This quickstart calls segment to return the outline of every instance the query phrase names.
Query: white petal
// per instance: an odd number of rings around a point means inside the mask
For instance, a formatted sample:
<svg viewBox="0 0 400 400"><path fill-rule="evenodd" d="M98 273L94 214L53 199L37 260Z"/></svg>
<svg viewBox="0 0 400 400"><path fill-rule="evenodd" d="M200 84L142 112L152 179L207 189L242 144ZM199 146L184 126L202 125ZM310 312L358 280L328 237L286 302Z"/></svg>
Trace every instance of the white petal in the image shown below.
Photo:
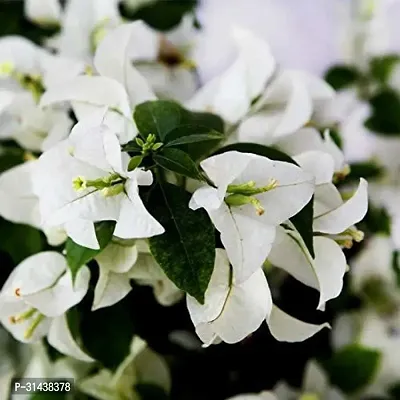
<svg viewBox="0 0 400 400"><path fill-rule="evenodd" d="M341 207L343 204L343 200L339 191L334 184L330 183L326 183L317 186L315 190L314 207L314 219L315 219L324 214L329 212L334 209Z"/></svg>
<svg viewBox="0 0 400 400"><path fill-rule="evenodd" d="M110 306L117 303L125 297L132 289L130 283L130 279L129 275L121 273L113 273L101 268L100 265L100 272L99 279L96 285L92 309L92 311L102 308Z"/></svg>
<svg viewBox="0 0 400 400"><path fill-rule="evenodd" d="M253 159L253 155L234 151L230 151L219 155L213 156L201 162L201 166L211 180L224 195L227 186L245 170Z"/></svg>
<svg viewBox="0 0 400 400"><path fill-rule="evenodd" d="M59 0L26 0L24 3L24 13L27 18L31 21L45 26L51 24L58 23L60 19L61 15L61 5Z"/></svg>
<svg viewBox="0 0 400 400"><path fill-rule="evenodd" d="M61 353L84 362L91 362L96 361L81 350L78 345L75 341L69 329L67 321L66 315L62 315L53 319L50 328L48 336L48 340L49 344Z"/></svg>
<svg viewBox="0 0 400 400"><path fill-rule="evenodd" d="M319 285L317 276L314 270L313 262L309 253L306 249L304 244L299 235L290 231L286 232L283 228L279 227L277 230L277 235L271 251L267 259L275 266L283 269L299 281L304 284L315 289L319 290Z"/></svg>
<svg viewBox="0 0 400 400"><path fill-rule="evenodd" d="M129 276L139 285L151 286L153 289L154 295L159 303L164 306L170 306L178 302L183 296L183 292L177 288L175 284L169 279L150 253L148 250L145 253L141 252L136 263L129 272Z"/></svg>
<svg viewBox="0 0 400 400"><path fill-rule="evenodd" d="M117 224L115 228L114 235L123 239L142 238L147 238L164 233L164 229L158 221L154 219L144 206L142 201L139 196L137 184L131 180L128 180L125 185L125 189L127 193L121 204L121 209Z"/></svg>
<svg viewBox="0 0 400 400"><path fill-rule="evenodd" d="M322 309L325 303L329 300L335 298L340 294L343 287L343 278L347 268L347 262L342 250L338 244L332 240L324 237L315 237L314 239L315 259L314 264L319 283L320 297L318 309Z"/></svg>
<svg viewBox="0 0 400 400"><path fill-rule="evenodd" d="M37 314L32 318L16 323L11 323L10 317L16 316L23 313L27 312L32 308L27 305L22 301L11 307L6 304L2 304L2 308L6 308L7 309L2 309L1 314L0 321L3 326L11 333L14 338L21 342L25 343L29 343L36 342L43 338L48 333L51 321L51 319L47 318L43 319L37 327L29 338L26 338L25 335L27 331L35 320L33 319L39 315Z"/></svg>
<svg viewBox="0 0 400 400"><path fill-rule="evenodd" d="M41 96L40 106L44 107L55 103L59 103L67 101L81 102L100 107L107 106L118 110L126 117L130 120L131 114L129 100L124 89L119 83L112 79L100 76L79 76L67 82L53 87Z"/></svg>
<svg viewBox="0 0 400 400"><path fill-rule="evenodd" d="M306 285L319 290L320 294L318 309L322 309L327 301L336 297L340 294L343 286L343 277L346 271L347 267L346 259L339 245L331 239L320 237L314 237L314 244L315 258L313 261L310 255L299 235L292 232L284 233L281 227L278 231L277 240L273 247L268 259L272 264L285 270L295 278Z"/></svg>
<svg viewBox="0 0 400 400"><path fill-rule="evenodd" d="M49 131L47 136L43 142L41 148L42 151L46 151L56 144L67 138L72 128L73 122L65 112L61 112L55 111L53 114L52 126Z"/></svg>
<svg viewBox="0 0 400 400"><path fill-rule="evenodd" d="M73 284L70 270L67 271L58 281L54 286L40 292L24 297L24 300L31 305L36 308L43 314L50 317L56 317L61 315L69 309L80 302L85 295L88 289L90 274L89 269L84 265L79 271L75 279L75 283Z"/></svg>
<svg viewBox="0 0 400 400"><path fill-rule="evenodd" d="M260 268L267 257L274 241L276 228L274 226L264 224L237 212L237 207L229 208L224 202L219 209L214 211L209 211L210 217L216 228L221 234L221 240L228 254L229 259L232 264L234 271L234 277L237 282L242 282L248 279L256 270Z"/></svg>
<svg viewBox="0 0 400 400"><path fill-rule="evenodd" d="M335 162L335 171L340 171L344 168L345 164L344 154L343 153L333 140L328 130L327 129L324 133L324 150L330 154L334 158Z"/></svg>
<svg viewBox="0 0 400 400"><path fill-rule="evenodd" d="M105 271L113 272L118 274L128 272L132 267L135 263L138 257L138 250L136 245L130 246L111 242L101 253L96 256L96 260L99 265L99 267Z"/></svg>
<svg viewBox="0 0 400 400"><path fill-rule="evenodd" d="M208 287L205 293L205 300L203 305L199 303L196 299L188 295L186 297L188 310L194 325L196 326L204 322L209 322L218 317L222 310L229 292L230 267L226 252L220 249L216 249L216 257L213 272Z"/></svg>
<svg viewBox="0 0 400 400"><path fill-rule="evenodd" d="M73 156L82 161L105 171L110 172L121 172L121 149L116 135L111 131L109 127L103 124L99 120L91 118L86 118L79 121L74 127L70 136L70 142L73 149ZM105 147L105 142L109 143L113 139L116 143L117 148L116 152L113 146L112 158L110 160L110 146ZM113 163L115 165L117 170L115 171Z"/></svg>
<svg viewBox="0 0 400 400"><path fill-rule="evenodd" d="M334 160L330 154L319 151L308 151L293 157L295 161L299 164L302 169L311 174L315 177L315 184L318 185L331 182L333 177L334 171Z"/></svg>
<svg viewBox="0 0 400 400"><path fill-rule="evenodd" d="M222 340L227 343L235 343L240 341L258 329L264 320L269 317L272 307L272 299L268 284L263 271L259 269L246 281L239 285L233 285L223 310L220 316L216 320L212 322L212 326L215 331Z"/></svg>
<svg viewBox="0 0 400 400"><path fill-rule="evenodd" d="M65 271L67 267L67 264L65 258L57 252L48 251L33 255L27 258L18 265L9 290L10 295L16 296L16 290L18 289L19 296L23 297L37 293L40 293L44 290L52 286ZM39 269L41 273L37 273Z"/></svg>
<svg viewBox="0 0 400 400"><path fill-rule="evenodd" d="M330 327L328 323L318 325L307 323L297 319L284 312L274 305L270 317L267 321L271 334L279 341L291 342L301 342L313 336L325 327Z"/></svg>
<svg viewBox="0 0 400 400"><path fill-rule="evenodd" d="M307 363L305 369L303 381L303 391L310 393L317 393L321 395L324 395L328 389L329 385L328 378L321 367L313 360L312 360Z"/></svg>
<svg viewBox="0 0 400 400"><path fill-rule="evenodd" d="M16 36L7 36L0 39L0 64L5 62L13 64L14 68L20 72L29 74L40 73L40 55L42 50L32 42L22 37Z"/></svg>
<svg viewBox="0 0 400 400"><path fill-rule="evenodd" d="M123 85L129 95L130 103L132 107L145 101L157 99L146 81L132 65L129 52L130 41L137 34L136 30L143 31L143 21L137 21L132 23L122 25L110 32L101 42L96 52L94 62L96 68L101 75L114 79Z"/></svg>
<svg viewBox="0 0 400 400"><path fill-rule="evenodd" d="M39 203L38 199L34 193L31 182L31 174L35 161L28 162L10 169L0 175L0 215L4 218L15 223L20 223L29 225L40 228L40 220Z"/></svg>
<svg viewBox="0 0 400 400"><path fill-rule="evenodd" d="M216 210L221 207L225 193L218 190L214 188L206 186L203 186L196 190L193 194L189 203L189 209L196 210L200 208L204 208L208 210Z"/></svg>
<svg viewBox="0 0 400 400"><path fill-rule="evenodd" d="M247 183L254 180L259 188L267 185L273 180L277 180L277 187L266 192L255 196L261 203L265 211L261 216L256 213L252 204L234 208L235 215L239 213L262 223L272 225L278 225L299 212L310 200L314 191L314 177L293 164L271 160L265 157L257 156L253 155L252 160L245 169L233 182L235 184Z"/></svg>
<svg viewBox="0 0 400 400"><path fill-rule="evenodd" d="M314 219L313 227L313 231L334 234L338 234L344 231L351 226L357 223L363 219L368 209L368 184L366 180L361 179L358 189L351 199L346 202L341 206L321 215Z"/></svg>
<svg viewBox="0 0 400 400"><path fill-rule="evenodd" d="M308 90L314 102L315 101L328 100L332 99L335 95L335 90L327 83L322 79L314 75L302 70L292 70L291 73L298 79L302 81L306 84Z"/></svg>
<svg viewBox="0 0 400 400"><path fill-rule="evenodd" d="M93 222L81 219L75 219L67 222L64 226L66 232L69 237L76 243L82 246L92 249L96 250L100 248L95 231L95 227Z"/></svg>

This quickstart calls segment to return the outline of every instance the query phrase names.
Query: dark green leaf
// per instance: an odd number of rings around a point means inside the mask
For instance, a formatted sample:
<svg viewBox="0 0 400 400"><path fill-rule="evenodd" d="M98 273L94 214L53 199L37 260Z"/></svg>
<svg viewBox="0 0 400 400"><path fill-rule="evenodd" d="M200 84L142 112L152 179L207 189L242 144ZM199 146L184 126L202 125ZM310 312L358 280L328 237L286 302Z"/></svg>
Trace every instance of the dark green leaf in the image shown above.
<svg viewBox="0 0 400 400"><path fill-rule="evenodd" d="M224 133L224 122L220 116L211 113L199 112L193 112L185 110L183 123L188 124L202 126L207 127L211 130L218 131L216 132Z"/></svg>
<svg viewBox="0 0 400 400"><path fill-rule="evenodd" d="M380 233L387 235L391 235L391 220L390 216L385 208L379 208L374 206L370 203L368 211L362 223L366 225L366 231L377 234Z"/></svg>
<svg viewBox="0 0 400 400"><path fill-rule="evenodd" d="M121 1L121 11L123 16L131 20L142 20L144 21L153 28L160 31L166 31L171 29L178 25L184 15L194 9L196 5L196 0L158 0L134 9L130 10L129 5L125 5Z"/></svg>
<svg viewBox="0 0 400 400"><path fill-rule="evenodd" d="M162 183L151 194L148 208L152 210L153 216L165 227L165 233L149 239L150 249L156 260L169 278L174 282L177 287L195 297L199 302L204 303L204 294L207 288L213 270L215 257L215 235L214 228L205 210L192 211L188 206L191 195L179 187L166 183Z"/></svg>
<svg viewBox="0 0 400 400"><path fill-rule="evenodd" d="M236 151L255 154L266 157L272 160L287 162L298 165L290 156L274 148L252 143L238 143L226 146L218 150L215 154L220 154L229 151ZM308 204L297 214L293 217L290 220L297 229L309 251L312 258L316 257L315 256L313 244L313 232L312 228L313 222L313 209L314 199L312 198Z"/></svg>
<svg viewBox="0 0 400 400"><path fill-rule="evenodd" d="M44 240L39 230L26 225L15 224L0 218L0 250L1 250L9 254L15 264L18 264L26 258L41 251L44 246Z"/></svg>
<svg viewBox="0 0 400 400"><path fill-rule="evenodd" d="M392 257L392 268L395 274L396 278L396 283L399 288L400 288L400 252L397 250L393 252Z"/></svg>
<svg viewBox="0 0 400 400"><path fill-rule="evenodd" d="M392 54L387 55L373 58L370 63L370 69L372 77L382 84L387 84L394 69L397 64L400 60L400 56Z"/></svg>
<svg viewBox="0 0 400 400"><path fill-rule="evenodd" d="M347 178L351 180L357 180L357 182L360 178L371 179L383 177L382 176L384 172L384 168L373 161L362 162L354 163L350 164L351 171Z"/></svg>
<svg viewBox="0 0 400 400"><path fill-rule="evenodd" d="M0 172L3 172L24 162L24 152L22 149L15 147L0 147Z"/></svg>
<svg viewBox="0 0 400 400"><path fill-rule="evenodd" d="M354 394L362 389L371 382L379 367L381 355L378 351L356 344L352 344L340 350L331 358L327 364L327 367L331 382L335 386L339 388L344 392L348 394Z"/></svg>
<svg viewBox="0 0 400 400"><path fill-rule="evenodd" d="M92 357L101 362L103 366L112 370L116 370L123 360L129 355L131 342L135 333L135 327L131 312L132 305L129 301L129 297L127 297L111 307L102 308L93 312L89 310L82 315L80 331L83 346Z"/></svg>
<svg viewBox="0 0 400 400"><path fill-rule="evenodd" d="M340 90L345 88L355 83L360 77L360 73L354 68L349 66L341 65L332 67L325 75L325 80L336 90Z"/></svg>
<svg viewBox="0 0 400 400"><path fill-rule="evenodd" d="M301 211L290 219L290 220L296 228L303 240L313 259L315 258L315 255L313 243L313 226L314 204L314 195L311 200L307 204Z"/></svg>
<svg viewBox="0 0 400 400"><path fill-rule="evenodd" d="M391 395L394 400L399 399L400 399L400 382L398 382L398 383L391 386L388 392L389 392L390 396Z"/></svg>
<svg viewBox="0 0 400 400"><path fill-rule="evenodd" d="M122 151L123 151L135 154L140 154L142 153L142 149L137 143L135 139L131 141L122 146Z"/></svg>
<svg viewBox="0 0 400 400"><path fill-rule="evenodd" d="M199 171L195 163L188 154L181 150L174 148L164 148L158 153L153 156L153 159L156 164L169 171L171 171L190 178L199 179Z"/></svg>
<svg viewBox="0 0 400 400"><path fill-rule="evenodd" d="M388 89L378 93L369 100L372 110L372 116L365 122L365 126L370 130L387 136L396 136L400 134L400 97L394 90Z"/></svg>
<svg viewBox="0 0 400 400"><path fill-rule="evenodd" d="M183 145L207 141L212 141L217 142L223 139L224 135L207 127L202 126L190 125L183 125L171 131L167 136L166 141L166 147L170 147Z"/></svg>
<svg viewBox="0 0 400 400"><path fill-rule="evenodd" d="M132 171L139 167L143 160L143 156L141 155L137 155L139 156L133 156L129 162L128 167L128 171Z"/></svg>
<svg viewBox="0 0 400 400"><path fill-rule="evenodd" d="M87 248L76 243L70 238L68 238L65 246L67 262L72 274L74 280L79 270L82 266L86 264L90 261L104 249L110 241L111 241L115 226L115 222L108 221L104 221L95 224L96 235L101 249L96 250Z"/></svg>
<svg viewBox="0 0 400 400"><path fill-rule="evenodd" d="M182 123L183 108L176 103L171 101L157 100L159 101L148 101L137 106L134 112L134 119L140 133L145 138L150 134L156 135L163 142L168 133Z"/></svg>

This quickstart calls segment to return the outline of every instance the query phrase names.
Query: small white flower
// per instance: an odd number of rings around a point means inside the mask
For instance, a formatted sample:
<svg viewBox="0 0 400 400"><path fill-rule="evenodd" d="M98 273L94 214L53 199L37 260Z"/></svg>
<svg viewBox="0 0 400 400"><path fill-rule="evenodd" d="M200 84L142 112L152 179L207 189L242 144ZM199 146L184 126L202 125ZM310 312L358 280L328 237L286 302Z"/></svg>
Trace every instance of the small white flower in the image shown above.
<svg viewBox="0 0 400 400"><path fill-rule="evenodd" d="M261 98L257 102L257 108L252 110L252 116L248 118L240 125L238 133L238 140L245 142L254 142L262 144L268 144L276 142L280 138L296 132L312 120L313 114L317 107L322 103L333 97L334 93L333 89L326 83L320 79L302 71L290 70L281 70L277 74L265 90Z"/></svg>
<svg viewBox="0 0 400 400"><path fill-rule="evenodd" d="M56 56L49 53L27 40L19 37L10 36L0 40L0 89L0 115L1 119L0 132L0 137L14 139L24 148L35 151L42 151L68 136L72 123L65 108L50 108L46 110L42 110L38 107L38 103L45 89L65 79L67 80L79 74L83 69L83 64Z"/></svg>
<svg viewBox="0 0 400 400"><path fill-rule="evenodd" d="M236 59L228 69L202 87L194 97L188 102L187 106L192 110L213 112L219 115L229 123L234 124L244 117L251 107L252 101L262 94L276 67L275 62L270 52L268 44L250 32L246 30L237 27L231 31L238 50L238 54Z"/></svg>
<svg viewBox="0 0 400 400"><path fill-rule="evenodd" d="M276 227L300 211L312 197L314 189L314 178L293 164L271 160L265 157L232 151L206 159L200 165L216 187L205 186L195 191L189 205L191 209L205 208L217 229L221 234L221 239L233 266L236 282L243 282L259 269L267 257L275 238Z"/></svg>
<svg viewBox="0 0 400 400"><path fill-rule="evenodd" d="M90 273L87 267L82 267L78 273L74 284L65 259L61 254L54 252L42 252L28 258L18 265L8 278L0 293L0 321L11 333L17 340L24 342L35 342L47 335L49 343L61 352L84 361L91 360L78 346L74 341L68 327L65 312L82 300L88 290L89 278Z"/></svg>
<svg viewBox="0 0 400 400"><path fill-rule="evenodd" d="M152 351L142 339L136 337L132 340L130 353L123 361L115 372L105 369L100 370L97 374L83 379L77 384L80 391L99 400L122 399L134 399L138 398L135 389L136 384L140 383L154 385L164 389L166 393L169 393L171 388L171 379L167 364L158 354Z"/></svg>
<svg viewBox="0 0 400 400"><path fill-rule="evenodd" d="M39 25L48 26L54 25L58 25L60 20L62 11L61 4L59 0L24 0L24 13L27 19Z"/></svg>
<svg viewBox="0 0 400 400"><path fill-rule="evenodd" d="M297 160L304 169L315 176L317 185L315 190L313 231L318 234L314 236L313 243L315 258L312 258L303 240L296 230L291 227L289 229L279 228L277 238L269 255L268 259L272 264L285 270L295 278L306 285L319 290L320 294L318 309L323 310L327 301L338 296L342 290L343 282L343 277L347 269L346 259L340 246L351 247L353 240L359 241L363 240L363 234L354 227L357 222L361 221L367 211L368 203L367 182L362 179L356 193L345 203L338 190L330 181L333 174L333 161L327 153L309 152L299 156Z"/></svg>
<svg viewBox="0 0 400 400"><path fill-rule="evenodd" d="M39 198L42 221L45 226L58 226L63 224L68 234L75 242L94 249L99 248L94 228L94 222L105 221L116 221L114 235L122 239L145 238L163 233L164 229L146 210L139 195L139 185L151 185L153 179L150 171L146 172L138 169L131 172L126 171L129 157L123 157L117 135L106 125L100 124L96 116L80 122L73 129L69 138L46 152L38 160L33 177L33 185L36 194Z"/></svg>
<svg viewBox="0 0 400 400"><path fill-rule="evenodd" d="M302 400L316 400L320 399L329 400L344 400L347 398L334 387L330 387L328 378L326 374L322 369L315 361L311 360L306 365L304 374L302 387L300 392L292 389L282 382L277 384L278 385L274 388L274 392L278 399L285 399L298 398Z"/></svg>
<svg viewBox="0 0 400 400"><path fill-rule="evenodd" d="M169 279L151 254L148 246L145 241L137 241L136 245L139 251L138 258L135 264L129 273L131 278L134 279L137 284L152 287L156 299L162 306L170 306L181 300L183 296L183 292Z"/></svg>
<svg viewBox="0 0 400 400"><path fill-rule="evenodd" d="M316 325L305 323L292 317L273 305L270 290L266 278L262 269L258 269L254 274L243 283L237 282L229 264L226 254L223 250L217 248L214 270L209 285L205 294L205 302L203 306L191 296L187 295L187 306L197 334L206 346L222 342L235 343L241 341L259 328L262 323L266 321L273 336L278 340L289 342L294 342L306 340L328 325Z"/></svg>

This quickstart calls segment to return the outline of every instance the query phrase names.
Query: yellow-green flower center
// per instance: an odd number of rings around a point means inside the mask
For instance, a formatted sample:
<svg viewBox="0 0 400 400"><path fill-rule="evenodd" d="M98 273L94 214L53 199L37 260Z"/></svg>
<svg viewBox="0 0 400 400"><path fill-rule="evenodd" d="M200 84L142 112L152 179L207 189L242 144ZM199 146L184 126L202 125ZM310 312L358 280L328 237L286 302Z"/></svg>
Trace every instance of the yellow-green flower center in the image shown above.
<svg viewBox="0 0 400 400"><path fill-rule="evenodd" d="M72 183L74 190L79 191L84 190L88 188L94 188L97 190L101 190L101 193L106 197L114 196L119 194L124 191L125 180L126 179L117 174L111 174L107 176L93 180L86 180L84 177L80 176L74 179Z"/></svg>

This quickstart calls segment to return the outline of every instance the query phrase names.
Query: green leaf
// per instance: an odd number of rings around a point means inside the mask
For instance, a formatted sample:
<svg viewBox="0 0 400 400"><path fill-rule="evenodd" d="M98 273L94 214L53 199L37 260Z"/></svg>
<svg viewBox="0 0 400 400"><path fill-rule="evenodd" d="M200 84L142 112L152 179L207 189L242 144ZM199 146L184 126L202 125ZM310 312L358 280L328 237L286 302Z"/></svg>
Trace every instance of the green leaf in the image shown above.
<svg viewBox="0 0 400 400"><path fill-rule="evenodd" d="M372 116L365 122L365 126L370 130L383 135L390 136L398 136L400 133L400 97L393 89L387 89L378 93L371 98L369 102L372 109Z"/></svg>
<svg viewBox="0 0 400 400"><path fill-rule="evenodd" d="M40 231L32 227L26 225L16 224L13 223L0 218L0 250L1 250L9 254L15 264L18 264L26 258L43 250L44 246L44 240Z"/></svg>
<svg viewBox="0 0 400 400"><path fill-rule="evenodd" d="M21 149L16 147L0 147L0 172L3 172L24 162L24 150Z"/></svg>
<svg viewBox="0 0 400 400"><path fill-rule="evenodd" d="M373 58L370 62L370 70L372 77L382 84L387 84L393 71L397 64L400 60L400 56L393 54L389 54L387 55Z"/></svg>
<svg viewBox="0 0 400 400"><path fill-rule="evenodd" d="M360 80L361 75L355 68L348 66L343 65L339 65L333 67L329 69L325 76L325 80L336 90L340 90L345 88L355 83L359 78Z"/></svg>
<svg viewBox="0 0 400 400"><path fill-rule="evenodd" d="M368 232L376 234L380 233L389 236L391 233L391 220L390 216L385 208L380 208L373 205L369 204L368 212L363 220L360 224L360 228Z"/></svg>
<svg viewBox="0 0 400 400"><path fill-rule="evenodd" d="M327 363L327 367L331 382L335 386L339 388L344 392L348 394L353 394L361 390L371 382L379 368L381 356L380 352L369 348L364 347L358 344L352 344L338 351Z"/></svg>
<svg viewBox="0 0 400 400"><path fill-rule="evenodd" d="M171 147L201 142L210 141L216 142L220 141L225 137L222 133L212 130L209 128L204 126L188 125L182 125L169 133L166 138L166 147Z"/></svg>
<svg viewBox="0 0 400 400"><path fill-rule="evenodd" d="M142 155L138 155L131 158L128 165L128 171L132 171L139 167L142 162L144 157Z"/></svg>
<svg viewBox="0 0 400 400"><path fill-rule="evenodd" d="M104 221L95 224L96 235L101 249L96 250L87 248L76 243L70 238L68 238L65 246L67 263L72 274L74 280L76 276L81 267L86 264L99 254L107 245L111 241L115 226L115 222L108 221Z"/></svg>
<svg viewBox="0 0 400 400"><path fill-rule="evenodd" d="M215 233L214 228L205 210L191 210L188 206L191 195L179 187L163 182L152 191L149 202L149 207L152 211L153 216L160 222L165 229L165 233L149 239L150 249L156 260L169 278L179 288L197 299L200 303L204 303L204 294L207 288L213 271L215 258Z"/></svg>
<svg viewBox="0 0 400 400"><path fill-rule="evenodd" d="M313 259L315 255L313 244L313 216L314 198L312 198L306 206L297 214L290 219L293 224L301 236ZM226 146L218 150L214 155L223 153L229 151L236 151L255 154L266 157L272 160L287 162L298 165L290 156L274 148L252 143L238 143Z"/></svg>
<svg viewBox="0 0 400 400"><path fill-rule="evenodd" d="M137 106L134 112L134 119L140 133L145 138L150 134L155 134L162 142L169 132L181 124L183 112L183 108L176 103L171 101L158 100L156 101L147 101Z"/></svg>
<svg viewBox="0 0 400 400"><path fill-rule="evenodd" d="M185 110L184 117L184 123L187 124L202 126L207 127L211 130L218 131L216 132L224 133L224 122L222 118L217 115L211 113L201 112L194 112Z"/></svg>
<svg viewBox="0 0 400 400"><path fill-rule="evenodd" d="M121 8L122 14L125 18L132 20L142 20L144 21L153 28L159 31L167 31L178 25L185 14L193 10L196 5L196 0L157 0L144 5L138 8L133 8L131 11L128 5L124 6L123 3Z"/></svg>
<svg viewBox="0 0 400 400"><path fill-rule="evenodd" d="M131 342L135 333L135 325L131 313L132 305L127 296L123 300L112 306L100 309L93 312L88 310L82 314L80 330L83 346L92 357L101 362L103 366L115 371L125 358L129 355Z"/></svg>
<svg viewBox="0 0 400 400"><path fill-rule="evenodd" d="M188 177L195 179L199 179L200 173L195 163L188 154L181 150L174 148L164 148L158 153L153 156L153 159L155 163L165 169L179 174Z"/></svg>

